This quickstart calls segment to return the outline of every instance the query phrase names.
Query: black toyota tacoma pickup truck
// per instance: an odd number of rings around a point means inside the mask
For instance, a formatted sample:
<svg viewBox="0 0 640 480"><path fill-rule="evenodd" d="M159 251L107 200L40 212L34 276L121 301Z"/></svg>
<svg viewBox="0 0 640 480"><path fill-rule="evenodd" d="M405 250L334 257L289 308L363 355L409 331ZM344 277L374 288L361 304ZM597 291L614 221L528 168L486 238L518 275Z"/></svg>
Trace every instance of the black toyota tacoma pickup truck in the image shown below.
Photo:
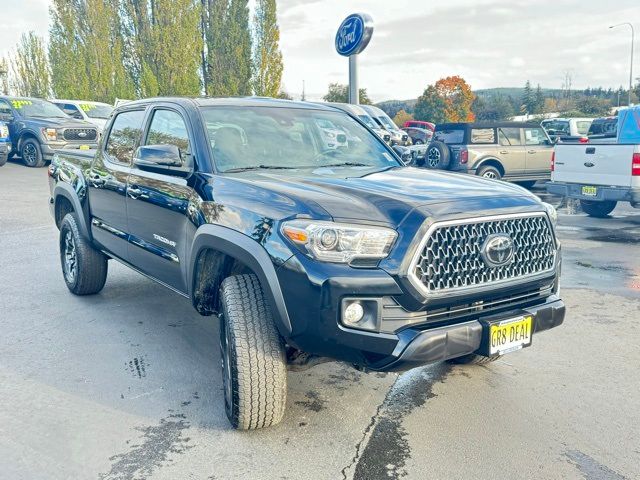
<svg viewBox="0 0 640 480"><path fill-rule="evenodd" d="M95 126L85 121L74 119L60 110L57 106L45 100L35 98L21 97L0 96L0 121L7 123L12 144L11 153L18 153L26 165L30 167L43 167L46 162L51 160L55 152L62 150L74 149L74 150L95 148L97 144L98 132Z"/></svg>
<svg viewBox="0 0 640 480"><path fill-rule="evenodd" d="M519 186L464 175L405 167L391 148L355 117L329 106L270 99L184 99L162 98L130 102L116 109L95 152L57 152L49 169L52 214L60 231L59 246L64 281L71 292L78 295L96 294L104 287L109 259L115 259L189 299L200 314L219 316L224 395L228 419L236 429L254 429L279 423L285 411L287 366L303 367L328 357L371 371L397 371L441 360L481 364L530 345L539 332L561 325L566 309L558 294L561 248L554 232L555 210ZM328 121L347 134L348 141L338 148L327 149L318 125Z"/></svg>

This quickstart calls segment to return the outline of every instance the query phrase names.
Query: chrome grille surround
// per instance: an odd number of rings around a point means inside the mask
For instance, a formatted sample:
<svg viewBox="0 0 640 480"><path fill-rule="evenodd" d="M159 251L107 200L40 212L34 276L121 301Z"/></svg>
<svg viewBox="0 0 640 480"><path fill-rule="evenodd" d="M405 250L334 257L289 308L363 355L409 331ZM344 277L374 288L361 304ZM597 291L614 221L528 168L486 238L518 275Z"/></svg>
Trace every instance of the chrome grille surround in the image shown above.
<svg viewBox="0 0 640 480"><path fill-rule="evenodd" d="M532 212L528 213L501 215L437 222L431 224L415 252L409 267L408 277L413 286L425 297L439 296L483 290L498 285L523 283L547 276L555 271L557 259L557 245L551 225L545 212ZM488 235L502 233L511 236L515 247L514 259L511 263L498 267L489 267L482 258L481 249Z"/></svg>

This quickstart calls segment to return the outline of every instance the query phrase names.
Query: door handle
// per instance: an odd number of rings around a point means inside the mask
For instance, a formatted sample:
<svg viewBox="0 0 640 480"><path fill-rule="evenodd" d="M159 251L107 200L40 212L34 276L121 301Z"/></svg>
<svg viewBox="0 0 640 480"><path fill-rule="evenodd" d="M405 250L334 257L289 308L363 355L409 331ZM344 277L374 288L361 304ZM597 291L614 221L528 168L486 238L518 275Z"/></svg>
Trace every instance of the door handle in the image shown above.
<svg viewBox="0 0 640 480"><path fill-rule="evenodd" d="M105 185L106 181L104 178L97 174L91 174L89 178L90 183L94 186L94 187L99 188Z"/></svg>
<svg viewBox="0 0 640 480"><path fill-rule="evenodd" d="M503 151L499 151L500 154L505 155L503 154L508 154L509 152L504 150Z"/></svg>
<svg viewBox="0 0 640 480"><path fill-rule="evenodd" d="M530 150L526 152L529 154L534 154L538 152L534 150Z"/></svg>
<svg viewBox="0 0 640 480"><path fill-rule="evenodd" d="M134 187L127 187L127 194L130 198L135 199L144 199L148 198L148 195L144 193L144 191L136 187L135 185Z"/></svg>

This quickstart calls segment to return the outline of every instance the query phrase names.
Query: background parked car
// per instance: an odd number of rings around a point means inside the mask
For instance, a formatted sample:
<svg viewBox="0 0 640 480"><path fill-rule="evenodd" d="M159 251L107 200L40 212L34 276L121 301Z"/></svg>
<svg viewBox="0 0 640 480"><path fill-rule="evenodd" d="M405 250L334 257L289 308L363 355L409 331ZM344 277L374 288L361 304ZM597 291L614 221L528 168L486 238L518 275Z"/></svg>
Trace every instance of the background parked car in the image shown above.
<svg viewBox="0 0 640 480"><path fill-rule="evenodd" d="M370 105L362 105L362 107L378 124L382 128L389 132L391 136L391 145L408 146L412 144L411 140L407 134L396 125L393 121L384 111L377 107Z"/></svg>
<svg viewBox="0 0 640 480"><path fill-rule="evenodd" d="M86 101L72 100L57 100L50 100L68 115L75 119L87 121L98 127L99 131L103 130L107 120L114 109L114 107L106 103Z"/></svg>
<svg viewBox="0 0 640 480"><path fill-rule="evenodd" d="M550 178L551 164L554 143L539 124L520 122L492 122L490 123L454 123L438 124L428 148L425 165L429 168L446 169L474 174L491 179L502 179L514 181L528 187L533 185L536 181Z"/></svg>
<svg viewBox="0 0 640 480"><path fill-rule="evenodd" d="M323 138L325 149L334 149L347 146L347 137L346 133L336 127L333 123L326 119L317 119L316 124L319 128Z"/></svg>
<svg viewBox="0 0 640 480"><path fill-rule="evenodd" d="M0 166L4 165L7 161L9 155L11 151L11 141L10 141L8 124L4 122L0 121Z"/></svg>
<svg viewBox="0 0 640 480"><path fill-rule="evenodd" d="M403 128L420 128L429 130L433 132L435 129L435 124L430 122L423 121L411 120L412 121L407 121L403 124Z"/></svg>
<svg viewBox="0 0 640 480"><path fill-rule="evenodd" d="M541 121L541 125L545 130L551 139L555 141L568 142L577 142L587 138L590 127L593 121L593 118L556 118Z"/></svg>
<svg viewBox="0 0 640 480"><path fill-rule="evenodd" d="M402 130L406 132L411 139L414 145L425 145L429 143L433 135L433 131L431 130L420 128L410 127L403 127Z"/></svg>
<svg viewBox="0 0 640 480"><path fill-rule="evenodd" d="M88 149L95 148L98 136L97 127L87 122L73 119L66 114L53 104L45 100L33 98L20 97L0 96L0 120L8 123L13 152L18 152L27 166L32 167L40 167L53 157L55 152L62 149Z"/></svg>
<svg viewBox="0 0 640 480"><path fill-rule="evenodd" d="M361 106L352 104L340 103L328 103L333 107L337 108L344 111L360 120L389 145L391 142L391 136L389 132L379 126L379 125Z"/></svg>
<svg viewBox="0 0 640 480"><path fill-rule="evenodd" d="M608 117L598 118L593 121L589 129L588 134L589 141L608 139L614 139L617 135L618 116L614 117Z"/></svg>

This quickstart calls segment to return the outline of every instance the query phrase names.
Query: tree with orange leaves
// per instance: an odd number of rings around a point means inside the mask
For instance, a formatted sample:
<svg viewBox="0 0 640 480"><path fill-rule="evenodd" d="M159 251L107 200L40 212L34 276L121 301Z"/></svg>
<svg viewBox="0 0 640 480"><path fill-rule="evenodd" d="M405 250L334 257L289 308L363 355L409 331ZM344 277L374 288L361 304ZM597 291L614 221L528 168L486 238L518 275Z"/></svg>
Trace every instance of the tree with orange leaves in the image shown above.
<svg viewBox="0 0 640 480"><path fill-rule="evenodd" d="M458 76L452 76L438 80L434 85L430 85L419 98L415 108L415 118L419 120L431 121L436 123L449 122L469 122L475 120L475 116L472 111L472 105L475 99L475 96L464 79Z"/></svg>

